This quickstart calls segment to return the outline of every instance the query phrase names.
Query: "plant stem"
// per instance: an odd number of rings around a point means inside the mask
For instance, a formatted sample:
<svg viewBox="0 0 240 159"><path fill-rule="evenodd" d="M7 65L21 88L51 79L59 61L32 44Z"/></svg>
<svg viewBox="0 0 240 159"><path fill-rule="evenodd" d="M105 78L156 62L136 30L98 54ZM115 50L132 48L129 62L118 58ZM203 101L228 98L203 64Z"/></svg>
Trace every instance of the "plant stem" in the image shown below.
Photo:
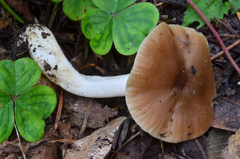
<svg viewBox="0 0 240 159"><path fill-rule="evenodd" d="M213 27L207 18L194 3L190 0L186 0L195 10L201 17L205 22L213 33L220 44L220 45L224 51L227 57L233 66L240 75L240 70L236 63L235 62L232 58L230 54L224 44L214 28Z"/></svg>
<svg viewBox="0 0 240 159"><path fill-rule="evenodd" d="M63 94L63 89L61 88L59 100L58 104L58 108L56 117L54 127L55 131L57 129L60 119L62 111L63 105L63 97L64 99Z"/></svg>
<svg viewBox="0 0 240 159"><path fill-rule="evenodd" d="M4 0L0 0L0 2L7 11L15 18L17 18L15 19L21 23L24 23L24 21L11 9Z"/></svg>
<svg viewBox="0 0 240 159"><path fill-rule="evenodd" d="M24 152L22 147L20 138L17 127L14 121L14 126L16 131L17 137L19 141L19 147L22 153L24 159L26 159L26 156Z"/></svg>

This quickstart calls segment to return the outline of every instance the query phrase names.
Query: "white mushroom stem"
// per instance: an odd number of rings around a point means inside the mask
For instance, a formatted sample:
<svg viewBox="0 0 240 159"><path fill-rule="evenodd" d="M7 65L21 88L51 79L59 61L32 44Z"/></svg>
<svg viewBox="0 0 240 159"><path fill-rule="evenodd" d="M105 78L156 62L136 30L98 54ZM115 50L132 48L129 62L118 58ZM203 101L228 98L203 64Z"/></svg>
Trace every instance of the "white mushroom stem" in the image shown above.
<svg viewBox="0 0 240 159"><path fill-rule="evenodd" d="M53 82L60 86L67 91L80 96L97 98L125 96L125 89L127 80L129 75L124 75L109 77L93 76L89 76L83 75L76 71L71 64L64 55L55 38L51 31L46 27L42 25L36 24L27 27L26 31L19 36L28 41L29 52L32 58L37 62L41 69L44 74Z"/></svg>

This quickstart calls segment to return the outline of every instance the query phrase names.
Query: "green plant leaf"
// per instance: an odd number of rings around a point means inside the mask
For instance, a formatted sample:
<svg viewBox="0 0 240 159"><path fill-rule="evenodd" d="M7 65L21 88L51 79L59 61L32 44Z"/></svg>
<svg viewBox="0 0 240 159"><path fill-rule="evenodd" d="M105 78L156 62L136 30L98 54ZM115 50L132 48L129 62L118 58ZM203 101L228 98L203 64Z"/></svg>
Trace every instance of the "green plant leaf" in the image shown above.
<svg viewBox="0 0 240 159"><path fill-rule="evenodd" d="M61 2L63 0L51 0L54 2Z"/></svg>
<svg viewBox="0 0 240 159"><path fill-rule="evenodd" d="M64 0L63 3L63 10L66 15L72 20L76 21L80 20L85 17L85 14L84 9L87 9L96 7L92 2L91 0Z"/></svg>
<svg viewBox="0 0 240 159"><path fill-rule="evenodd" d="M155 27L157 20L158 22L159 15L158 11L152 8L156 8L153 4L149 3L138 3L140 4L133 5L122 11L117 13L113 20L113 38L115 46L118 51L124 55L130 55L136 53L140 45L144 39L147 34Z"/></svg>
<svg viewBox="0 0 240 159"><path fill-rule="evenodd" d="M112 1L106 0L92 0L95 5L102 10L107 11L105 12L112 13L117 12L125 8L137 0L110 0Z"/></svg>
<svg viewBox="0 0 240 159"><path fill-rule="evenodd" d="M14 123L14 118L13 103L12 99L8 95L1 91L0 92L0 143L1 143L7 139L10 135L13 129Z"/></svg>
<svg viewBox="0 0 240 159"><path fill-rule="evenodd" d="M85 8L86 10L92 8L96 8L95 4L91 1L93 0L84 0L85 4Z"/></svg>
<svg viewBox="0 0 240 159"><path fill-rule="evenodd" d="M41 74L41 70L37 63L31 59L29 58L24 58L17 60L15 63L9 60L6 60L0 61L0 89L6 93L12 95L12 96L17 95L24 92L32 87L39 79Z"/></svg>
<svg viewBox="0 0 240 159"><path fill-rule="evenodd" d="M224 2L221 0L192 0L195 5L200 9L210 22L214 17L215 17L219 19L222 19L224 15L224 14L228 14L228 10L230 9L230 3L228 2ZM205 23L204 21L197 12L193 9L191 5L189 5L189 6L185 13L184 20L183 24L182 25L187 27L188 26L192 23L196 21L200 23L199 24L196 28L200 28L205 25Z"/></svg>
<svg viewBox="0 0 240 159"><path fill-rule="evenodd" d="M46 119L53 111L56 105L57 101L56 95L54 91L49 87L45 86L36 86L26 92L17 98L16 102L15 103L15 114L16 122L18 129L20 133L24 139L30 142L32 142L36 141L40 139L44 133L44 129L45 123L43 119Z"/></svg>
<svg viewBox="0 0 240 159"><path fill-rule="evenodd" d="M90 41L90 45L92 49L95 53L100 55L104 55L110 51L113 41L115 45L117 50L117 51L124 55L131 55L136 53L141 43L145 37L156 25L158 21L159 17L158 11L154 5L148 2L140 3L127 7L130 4L135 1L130 1L124 0L120 1L116 0L112 1L102 0L93 0L94 4L101 8L90 9L86 11L86 16L81 22L81 28L83 33ZM112 12L116 10L118 12Z"/></svg>
<svg viewBox="0 0 240 159"><path fill-rule="evenodd" d="M0 2L7 11L15 18L17 18L15 19L21 23L24 23L24 21L12 10L4 0L0 0Z"/></svg>
<svg viewBox="0 0 240 159"><path fill-rule="evenodd" d="M234 12L240 11L240 1L238 0L229 0L229 1L234 9Z"/></svg>
<svg viewBox="0 0 240 159"><path fill-rule="evenodd" d="M82 31L85 36L89 39L91 39L90 44L91 47L93 51L100 55L103 55L107 53L110 49L112 45L112 19L110 14L105 11L95 8L94 8L86 11L86 17L82 20L81 25Z"/></svg>
<svg viewBox="0 0 240 159"><path fill-rule="evenodd" d="M63 3L63 10L66 15L72 20L76 20L75 21L82 19L85 15L84 10L84 1L82 0L64 0Z"/></svg>

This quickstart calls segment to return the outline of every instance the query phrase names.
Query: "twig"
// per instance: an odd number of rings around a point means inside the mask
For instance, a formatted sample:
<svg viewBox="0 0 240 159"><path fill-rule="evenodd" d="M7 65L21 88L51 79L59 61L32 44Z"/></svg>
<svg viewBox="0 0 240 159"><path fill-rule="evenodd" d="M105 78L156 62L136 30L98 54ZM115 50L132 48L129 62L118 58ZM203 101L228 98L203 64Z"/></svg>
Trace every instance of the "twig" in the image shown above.
<svg viewBox="0 0 240 159"><path fill-rule="evenodd" d="M90 115L91 111L92 104L92 100L91 98L88 104L88 106L85 117L84 118L82 126L79 134L79 138L82 138L84 132L86 128L88 119Z"/></svg>
<svg viewBox="0 0 240 159"><path fill-rule="evenodd" d="M155 7L156 7L160 6L164 4L165 3L161 2L155 5Z"/></svg>
<svg viewBox="0 0 240 159"><path fill-rule="evenodd" d="M59 101L57 113L55 121L54 129L56 130L58 126L60 120L63 104L63 89L61 88L60 96Z"/></svg>
<svg viewBox="0 0 240 159"><path fill-rule="evenodd" d="M164 141L160 140L161 144L162 154L162 156L165 156L165 154L163 142Z"/></svg>
<svg viewBox="0 0 240 159"><path fill-rule="evenodd" d="M18 144L21 151L23 155L23 158L26 159L26 156L24 152L22 147L20 138L17 127L16 126L15 122L14 121L14 125L16 132L19 142L19 144Z"/></svg>
<svg viewBox="0 0 240 159"><path fill-rule="evenodd" d="M139 135L140 135L140 131L138 132L129 138L119 149L114 152L114 154L109 158L111 159L115 156L117 152L121 150L122 148L123 147L133 139Z"/></svg>
<svg viewBox="0 0 240 159"><path fill-rule="evenodd" d="M220 33L219 36L222 37L226 38L239 39L240 37L240 35L228 34L224 33ZM215 36L214 35L210 35L205 37L208 39L215 38Z"/></svg>
<svg viewBox="0 0 240 159"><path fill-rule="evenodd" d="M228 25L219 19L215 17L214 18L214 19L223 25L233 34L238 35L238 33Z"/></svg>
<svg viewBox="0 0 240 159"><path fill-rule="evenodd" d="M227 50L230 50L239 44L240 44L240 39L234 42L234 43L227 47ZM221 51L215 55L211 57L211 60L214 60L220 56L224 54L224 51Z"/></svg>
<svg viewBox="0 0 240 159"><path fill-rule="evenodd" d="M179 1L179 2L175 0L160 0L157 2L163 2L167 4L179 6L187 7L187 5Z"/></svg>
<svg viewBox="0 0 240 159"><path fill-rule="evenodd" d="M204 159L207 159L208 158L206 152L203 147L202 144L197 140L199 139L195 139L195 143L196 143L203 156Z"/></svg>
<svg viewBox="0 0 240 159"><path fill-rule="evenodd" d="M48 24L48 28L51 29L53 24L53 22L55 18L56 14L59 9L59 2L57 2L56 4L55 2L54 8L53 8L51 16Z"/></svg>
<svg viewBox="0 0 240 159"><path fill-rule="evenodd" d="M204 14L200 11L198 7L190 0L186 0L195 10L201 17L205 22L213 33L220 44L220 45L225 53L227 57L233 66L240 75L240 69L232 58L230 54L227 49L223 43L221 39L218 35L216 31L211 24Z"/></svg>

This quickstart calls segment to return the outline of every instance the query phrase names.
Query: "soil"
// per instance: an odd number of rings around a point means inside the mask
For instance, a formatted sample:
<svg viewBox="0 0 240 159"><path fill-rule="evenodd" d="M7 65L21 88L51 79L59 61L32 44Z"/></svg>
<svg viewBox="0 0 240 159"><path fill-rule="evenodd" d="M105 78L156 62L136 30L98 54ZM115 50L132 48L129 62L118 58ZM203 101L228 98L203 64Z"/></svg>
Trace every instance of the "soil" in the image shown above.
<svg viewBox="0 0 240 159"><path fill-rule="evenodd" d="M163 142L152 137L143 131L136 124L128 111L124 97L92 99L77 96L65 91L61 94L61 88L51 82L43 76L38 84L47 85L53 88L57 95L58 99L63 98L63 105L59 122L57 128L54 127L58 106L51 116L46 119L45 133L40 141L30 143L21 138L21 142L26 158L33 159L50 159L55 158L60 159L66 157L66 153L77 149L74 144L81 138L87 137L97 130L101 130L106 124L120 117L126 117L124 123L115 130L116 134L121 133L122 138L114 137L110 143L114 145L110 150L105 152L105 158L126 159L144 158L145 159L160 159L164 158L179 159L183 159L218 158L228 144L226 140L240 128L240 87L239 85L240 77L227 58L224 55L212 61L215 78L217 93L217 97L213 102L215 114L215 120L210 130L200 137L196 139L175 144ZM82 34L79 21L75 22L68 19L62 10L61 2L58 8L54 8L55 3L43 0L17 1L13 0L11 6L24 20L23 24L17 22L1 5L0 26L0 60L10 60L15 61L20 58L29 57L28 49L26 44L18 46L16 42L18 38L18 34L29 24L34 22L33 17L36 17L41 24L46 25L52 30L63 51L68 59L79 72L86 75L110 76L130 73L133 64L135 56L125 56L118 54L114 47L106 56L100 56L93 53L89 46L88 40ZM163 3L156 8L159 10L160 16L159 22L165 22L171 24L182 24L187 4L184 0L154 0L149 2L156 4ZM232 15L228 14L219 23L213 22L214 27L227 47L239 39L240 26L240 22L236 14ZM19 141L14 129L12 134L5 142L0 145L0 158L23 158L23 154L19 147ZM208 27L205 26L197 31L204 33L207 38L209 43L210 55L212 56L221 51L221 47ZM240 60L240 47L238 44L229 51L231 55L238 65ZM83 123L89 103L92 100L91 112L86 124ZM196 28L197 24L196 22L189 27ZM80 133L82 127L86 127L84 132ZM100 147L108 144L101 142ZM29 7L29 11L25 11L25 7ZM19 7L24 4L23 8ZM231 33L231 29L235 31Z"/></svg>

